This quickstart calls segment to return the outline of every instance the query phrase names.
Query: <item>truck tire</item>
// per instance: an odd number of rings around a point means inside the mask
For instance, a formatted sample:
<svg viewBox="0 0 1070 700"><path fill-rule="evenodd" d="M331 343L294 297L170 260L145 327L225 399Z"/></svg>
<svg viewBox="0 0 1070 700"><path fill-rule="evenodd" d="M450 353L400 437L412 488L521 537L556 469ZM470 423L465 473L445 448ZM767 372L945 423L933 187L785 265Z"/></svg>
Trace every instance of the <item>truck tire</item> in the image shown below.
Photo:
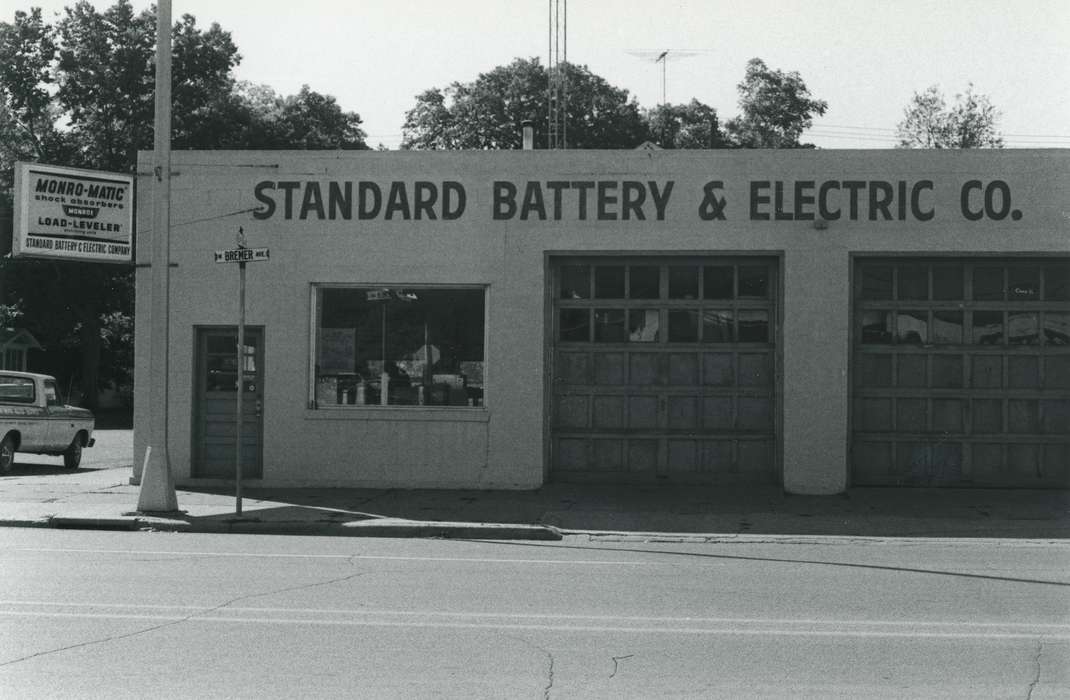
<svg viewBox="0 0 1070 700"><path fill-rule="evenodd" d="M11 470L14 464L16 451L14 439L10 435L6 435L0 443L0 474L8 474Z"/></svg>
<svg viewBox="0 0 1070 700"><path fill-rule="evenodd" d="M65 468L72 470L78 469L81 460L83 448L81 435L76 435L67 449L63 454L64 464Z"/></svg>

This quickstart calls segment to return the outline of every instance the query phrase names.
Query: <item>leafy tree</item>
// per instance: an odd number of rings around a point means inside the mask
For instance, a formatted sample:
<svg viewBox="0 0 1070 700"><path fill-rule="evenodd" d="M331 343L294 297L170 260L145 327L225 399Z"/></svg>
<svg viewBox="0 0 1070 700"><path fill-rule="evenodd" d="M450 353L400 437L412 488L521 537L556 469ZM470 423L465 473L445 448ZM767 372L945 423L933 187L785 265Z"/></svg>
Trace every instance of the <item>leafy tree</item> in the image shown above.
<svg viewBox="0 0 1070 700"><path fill-rule="evenodd" d="M516 149L522 146L522 121L531 120L535 128L535 144L546 144L549 74L537 59L517 59L507 65L498 67L469 83L455 82L443 89L431 88L417 96L415 106L407 112L403 128L402 149ZM637 104L626 90L615 88L584 66L564 64L568 95L566 110L567 143L570 148L633 148L644 140L646 129Z"/></svg>
<svg viewBox="0 0 1070 700"><path fill-rule="evenodd" d="M969 84L965 93L956 95L955 104L949 108L940 89L934 84L921 93L916 93L904 111L904 118L897 126L897 136L900 148L1001 148L1004 140L996 128L1000 114L992 104L987 96L973 93L973 84Z"/></svg>
<svg viewBox="0 0 1070 700"><path fill-rule="evenodd" d="M156 18L154 10L135 12L128 0L119 0L101 12L83 0L67 8L53 26L43 19L40 9L15 13L13 23L0 22L0 209L10 213L14 161L37 161L129 173L134 172L137 151L151 149L153 140ZM258 147L317 148L366 148L359 114L343 112L334 99L304 87L298 95L282 98L269 89L237 85L231 73L241 58L229 34L215 23L203 30L191 15L183 15L172 27L172 141L174 148ZM4 259L0 264L0 303L10 303L23 313L23 323L50 349L48 370L60 375L70 372L79 376L87 404L96 407L98 380L126 381L130 366L130 322L133 317L132 271L129 267L71 261ZM101 358L117 364L101 373Z"/></svg>
<svg viewBox="0 0 1070 700"><path fill-rule="evenodd" d="M739 105L742 111L741 115L729 121L725 127L730 141L735 147L750 148L786 148L813 147L799 142L802 132L811 126L813 117L823 115L827 109L827 102L813 98L798 72L785 73L779 70L771 70L760 58L753 58L748 62L744 79L737 87L740 95Z"/></svg>
<svg viewBox="0 0 1070 700"><path fill-rule="evenodd" d="M705 149L726 147L724 136L719 126L719 121L715 109L693 98L690 103L677 105L667 104L660 105L646 112L645 116L651 141L663 149Z"/></svg>

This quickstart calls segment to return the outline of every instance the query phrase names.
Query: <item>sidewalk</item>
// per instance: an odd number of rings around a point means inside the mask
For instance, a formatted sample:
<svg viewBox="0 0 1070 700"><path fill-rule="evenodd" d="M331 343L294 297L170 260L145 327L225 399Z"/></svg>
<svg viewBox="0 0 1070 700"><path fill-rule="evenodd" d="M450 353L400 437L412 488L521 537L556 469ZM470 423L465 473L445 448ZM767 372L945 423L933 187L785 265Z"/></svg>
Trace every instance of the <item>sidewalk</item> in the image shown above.
<svg viewBox="0 0 1070 700"><path fill-rule="evenodd" d="M41 463L20 463L11 475L0 477L0 526L282 534L493 539L558 539L566 535L645 539L660 538L705 541L810 538L825 536L854 537L1070 539L1070 491L927 489L853 489L844 495L823 497L786 495L775 489L703 486L552 484L535 491L334 489L244 489L242 516L236 514L232 485L222 489L180 488L177 493L180 514L140 514L135 512L140 488L129 484L130 468L122 465L92 466L70 473L44 459Z"/></svg>

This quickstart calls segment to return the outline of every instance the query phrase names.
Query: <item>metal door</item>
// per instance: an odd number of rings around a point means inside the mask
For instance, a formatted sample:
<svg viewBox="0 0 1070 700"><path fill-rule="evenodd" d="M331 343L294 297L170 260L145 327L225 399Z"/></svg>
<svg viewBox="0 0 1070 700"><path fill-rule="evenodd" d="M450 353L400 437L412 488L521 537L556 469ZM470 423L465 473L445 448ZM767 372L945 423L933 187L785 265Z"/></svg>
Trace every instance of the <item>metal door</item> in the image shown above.
<svg viewBox="0 0 1070 700"><path fill-rule="evenodd" d="M194 420L193 477L234 479L236 471L236 453L237 332L235 327L197 328L197 361ZM264 346L262 328L246 327L243 351L244 362L242 440L242 477L257 478L262 476L262 457L264 376L263 371Z"/></svg>
<svg viewBox="0 0 1070 700"><path fill-rule="evenodd" d="M552 264L553 324L550 461L553 479L572 480L775 483L777 478L775 420L776 261L769 258L609 257L558 259Z"/></svg>

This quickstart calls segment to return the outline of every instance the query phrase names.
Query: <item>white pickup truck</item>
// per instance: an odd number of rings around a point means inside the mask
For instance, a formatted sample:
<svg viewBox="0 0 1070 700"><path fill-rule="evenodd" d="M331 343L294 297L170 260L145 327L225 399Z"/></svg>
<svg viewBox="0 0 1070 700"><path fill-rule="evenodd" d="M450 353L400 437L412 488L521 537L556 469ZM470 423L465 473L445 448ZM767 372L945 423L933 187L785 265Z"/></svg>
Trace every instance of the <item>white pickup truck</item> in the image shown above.
<svg viewBox="0 0 1070 700"><path fill-rule="evenodd" d="M89 410L65 405L60 400L54 378L48 375L9 371L0 371L0 451L0 474L6 474L12 469L17 451L63 456L66 469L78 469L84 447L93 447L95 441L92 435L95 425L94 416Z"/></svg>

